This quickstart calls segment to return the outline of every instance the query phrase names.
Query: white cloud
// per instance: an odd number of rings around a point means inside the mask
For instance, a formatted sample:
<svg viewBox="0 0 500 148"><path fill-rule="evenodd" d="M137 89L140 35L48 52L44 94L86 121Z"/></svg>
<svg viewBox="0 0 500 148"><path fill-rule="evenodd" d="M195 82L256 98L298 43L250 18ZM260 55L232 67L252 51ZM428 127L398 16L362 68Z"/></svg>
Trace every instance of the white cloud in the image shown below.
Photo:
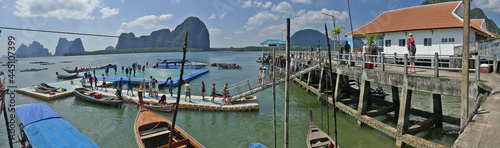
<svg viewBox="0 0 500 148"><path fill-rule="evenodd" d="M240 31L235 31L234 34L242 34L244 32Z"/></svg>
<svg viewBox="0 0 500 148"><path fill-rule="evenodd" d="M297 25L302 25L319 23L323 23L327 22L332 21L332 18L329 16L322 14L325 13L334 15L338 22L339 21L343 21L348 18L348 13L345 11L340 12L335 10L329 10L325 8L324 8L320 11L316 11L310 10L306 12L305 10L301 10L297 13L297 17L293 18L292 20L294 23L294 25L299 24Z"/></svg>
<svg viewBox="0 0 500 148"><path fill-rule="evenodd" d="M116 31L116 35L120 35L122 33L126 33L126 31L122 29L120 29Z"/></svg>
<svg viewBox="0 0 500 148"><path fill-rule="evenodd" d="M219 36L223 33L222 32L220 29L216 28L212 28L208 29L208 30L210 34L210 35L216 37L214 36Z"/></svg>
<svg viewBox="0 0 500 148"><path fill-rule="evenodd" d="M490 11L497 12L495 13L500 13L500 0L474 0L473 2L480 8Z"/></svg>
<svg viewBox="0 0 500 148"><path fill-rule="evenodd" d="M219 15L219 18L223 19L226 15L227 13L227 11Z"/></svg>
<svg viewBox="0 0 500 148"><path fill-rule="evenodd" d="M113 8L111 9L107 7L106 8L102 8L100 11L103 15L102 17L103 19L106 18L116 15L119 13L119 9L117 8Z"/></svg>
<svg viewBox="0 0 500 148"><path fill-rule="evenodd" d="M277 5L273 5L271 9L271 11L276 12L288 14L292 14L293 13L293 9L292 5L288 4L290 3L284 2L282 2Z"/></svg>
<svg viewBox="0 0 500 148"><path fill-rule="evenodd" d="M241 6L239 7L244 8L254 7L259 8L268 8L272 6L272 2L266 2L255 0L256 1L248 0L247 1L243 1Z"/></svg>
<svg viewBox="0 0 500 148"><path fill-rule="evenodd" d="M160 21L165 20L169 20L175 15L171 14L163 14L159 16L159 19Z"/></svg>
<svg viewBox="0 0 500 148"><path fill-rule="evenodd" d="M262 8L268 8L272 6L272 2L266 2L263 6L262 4Z"/></svg>
<svg viewBox="0 0 500 148"><path fill-rule="evenodd" d="M280 16L276 14L271 13L267 11L262 11L253 16L248 19L247 25L262 25L264 22L269 21L274 21L278 20Z"/></svg>
<svg viewBox="0 0 500 148"><path fill-rule="evenodd" d="M156 25L157 21L167 20L172 18L174 16L171 14L163 14L159 16L151 15L149 15L141 17L138 18L133 21L129 22L123 22L121 23L121 27L133 27L138 26L142 27L146 29L157 28L166 28L166 26L160 25Z"/></svg>
<svg viewBox="0 0 500 148"><path fill-rule="evenodd" d="M216 19L216 14L212 14L208 19Z"/></svg>
<svg viewBox="0 0 500 148"><path fill-rule="evenodd" d="M240 7L245 8L252 7L252 0L247 0L249 1L244 1Z"/></svg>
<svg viewBox="0 0 500 148"><path fill-rule="evenodd" d="M299 3L306 4L307 5L312 3L312 0L290 0L295 3Z"/></svg>
<svg viewBox="0 0 500 148"><path fill-rule="evenodd" d="M95 18L91 14L95 8L101 4L101 0L65 0L63 3L59 0L17 0L15 5L16 11L12 12L17 16L22 17L55 17L59 19L91 19Z"/></svg>

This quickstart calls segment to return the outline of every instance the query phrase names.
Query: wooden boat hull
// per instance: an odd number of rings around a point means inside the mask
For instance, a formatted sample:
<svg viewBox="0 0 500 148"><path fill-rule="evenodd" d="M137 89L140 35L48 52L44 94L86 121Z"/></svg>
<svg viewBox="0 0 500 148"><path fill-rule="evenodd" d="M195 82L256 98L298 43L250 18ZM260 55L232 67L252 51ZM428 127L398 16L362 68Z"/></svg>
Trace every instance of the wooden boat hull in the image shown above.
<svg viewBox="0 0 500 148"><path fill-rule="evenodd" d="M60 79L73 79L77 78L77 75L75 74L71 74L73 75L57 75L57 78Z"/></svg>
<svg viewBox="0 0 500 148"><path fill-rule="evenodd" d="M313 124L311 124L309 130L307 137L307 147L309 148L324 147L328 147L329 144L334 142L334 140L328 136L329 135L325 133L320 129Z"/></svg>
<svg viewBox="0 0 500 148"><path fill-rule="evenodd" d="M50 93L53 91L42 88L37 87L36 89L35 87L36 92L43 93Z"/></svg>
<svg viewBox="0 0 500 148"><path fill-rule="evenodd" d="M49 85L45 83L42 83L38 84L38 86L48 90L56 91L60 89L61 88L54 87Z"/></svg>
<svg viewBox="0 0 500 148"><path fill-rule="evenodd" d="M153 102L153 105L149 104L144 104L144 107L148 109L156 111L169 113L173 111L175 106L175 103L165 104L158 104L157 102ZM138 100L130 99L136 103L140 103L139 102ZM147 103L146 101L145 103Z"/></svg>
<svg viewBox="0 0 500 148"><path fill-rule="evenodd" d="M187 133L178 126L175 127L175 130L172 131L172 123L168 120L155 113L144 107L144 105L140 105L139 110L134 125L134 134L139 148L160 147L168 147L168 138L169 134L175 133L174 142L172 143L172 147L180 147L184 146L190 148L203 148L205 147L198 142ZM141 97L141 94L138 95ZM142 100L142 98L139 99Z"/></svg>
<svg viewBox="0 0 500 148"><path fill-rule="evenodd" d="M103 95L101 99L95 99L94 97L84 94L84 92L86 92L90 91L92 95L94 92L89 90L89 89L74 85L73 84L73 88L75 93L76 98L78 98L95 103L107 105L116 106L120 107L122 105L123 101L123 100L113 96L105 96Z"/></svg>

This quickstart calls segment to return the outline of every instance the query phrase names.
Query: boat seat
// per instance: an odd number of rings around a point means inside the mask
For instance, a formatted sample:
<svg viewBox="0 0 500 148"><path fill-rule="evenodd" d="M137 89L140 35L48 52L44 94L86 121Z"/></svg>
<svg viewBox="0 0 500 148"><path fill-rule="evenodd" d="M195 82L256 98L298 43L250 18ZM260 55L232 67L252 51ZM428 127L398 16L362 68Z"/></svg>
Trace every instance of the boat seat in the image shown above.
<svg viewBox="0 0 500 148"><path fill-rule="evenodd" d="M147 139L153 137L170 133L172 131L170 131L165 127L159 127L161 128L150 129L152 130L141 131L139 132L141 139Z"/></svg>
<svg viewBox="0 0 500 148"><path fill-rule="evenodd" d="M190 142L189 139L180 140L180 141L175 140L175 137L174 139L173 137L174 141L172 144L172 148L187 148L187 144ZM168 144L164 145L156 148L168 148Z"/></svg>
<svg viewBox="0 0 500 148"><path fill-rule="evenodd" d="M329 140L324 142L319 143L311 144L311 147L314 147L312 148L317 147L324 146L330 144L330 141Z"/></svg>

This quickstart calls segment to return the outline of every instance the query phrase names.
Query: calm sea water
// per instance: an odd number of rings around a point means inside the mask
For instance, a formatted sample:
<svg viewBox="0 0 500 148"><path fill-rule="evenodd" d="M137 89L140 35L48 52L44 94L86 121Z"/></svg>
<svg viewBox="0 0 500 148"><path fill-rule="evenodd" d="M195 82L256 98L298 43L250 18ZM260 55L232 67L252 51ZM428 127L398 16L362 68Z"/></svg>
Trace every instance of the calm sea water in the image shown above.
<svg viewBox="0 0 500 148"><path fill-rule="evenodd" d="M184 110L179 110L177 125L182 128L206 147L246 147L252 143L259 142L269 147L273 147L273 112L272 89L268 89L255 94L260 104L260 111L250 112L219 112ZM138 111L127 104L122 108L112 108L83 101L72 96L51 101L31 97L16 93L16 105L32 103L45 103L61 116L67 120L99 146L108 148L137 147L133 132L133 125ZM49 83L59 81L54 72L65 73L60 67L81 65L93 62L113 60L114 65L130 65L134 62L145 64L147 60L151 64L159 58L181 58L183 53L141 53L139 54L125 54L86 56L58 57L28 58L19 59L17 65L16 84L19 88L28 87L43 82ZM216 62L236 63L242 66L242 70L219 70L215 67L207 67L210 72L190 82L193 95L199 95L201 90L201 82L204 81L208 86L213 82L217 83L217 90L221 90L225 82L232 84L258 75L260 63L254 62L262 52L188 52L187 59L204 62L208 64ZM313 109L315 122L320 128L320 103L312 93L308 93L296 83L291 83L290 90L290 133L289 137L290 146L300 148L306 147L306 136L309 125L309 109ZM394 147L395 140L384 134L367 126L358 127L354 118L340 112L338 116L338 135L340 147ZM277 103L277 140L278 146L284 147L284 100L285 84L277 85L276 99ZM456 138L457 127L445 124L445 135L433 134L434 128L417 135L450 147ZM414 93L411 107L428 111L432 111L432 98L430 94ZM443 114L458 117L460 105L459 99L451 97L443 97ZM8 147L7 134L2 114L0 125L0 147ZM396 126L396 119L391 116L378 116L377 119L394 127ZM27 68L42 68L47 66L48 70L36 72L18 72ZM57 63L54 65L35 65L28 62L47 61ZM170 120L173 114L167 113L157 113ZM333 119L330 118L330 134L333 134ZM326 112L324 112L324 126L323 130L326 131ZM60 63L60 61L74 61L71 63ZM384 86L389 93L391 87ZM423 120L412 116L412 120ZM0 67L0 70L6 71L6 67ZM16 143L16 147L20 145Z"/></svg>

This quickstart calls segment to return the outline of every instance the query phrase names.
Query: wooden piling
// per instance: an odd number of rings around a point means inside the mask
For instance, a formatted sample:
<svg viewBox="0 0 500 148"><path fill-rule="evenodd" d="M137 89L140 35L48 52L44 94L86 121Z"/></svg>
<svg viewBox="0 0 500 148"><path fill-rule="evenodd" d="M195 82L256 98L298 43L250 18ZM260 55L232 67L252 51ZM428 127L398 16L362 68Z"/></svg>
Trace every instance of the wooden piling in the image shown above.
<svg viewBox="0 0 500 148"><path fill-rule="evenodd" d="M371 90L370 89L370 82L363 79L361 84L360 91L358 109L358 114L360 115L364 115L366 112L367 107L365 103L368 99L368 95L369 95ZM358 125L362 125L362 123L359 119L358 121Z"/></svg>
<svg viewBox="0 0 500 148"><path fill-rule="evenodd" d="M464 5L464 12L463 27L464 33L463 31L463 36L462 65L462 77L461 98L461 122L460 127L463 128L467 119L468 113L469 99L469 42L470 22L470 18L469 14L470 10L470 0L465 0L463 1Z"/></svg>
<svg viewBox="0 0 500 148"><path fill-rule="evenodd" d="M435 120L435 126L438 128L442 128L443 126L443 121L442 108L441 95L439 94L432 94L433 96L433 116Z"/></svg>
<svg viewBox="0 0 500 148"><path fill-rule="evenodd" d="M289 103L289 87L290 73L289 75L290 69L290 18L287 18L287 31L286 41L286 65L285 84L285 113L284 140L284 147L287 148L289 147Z"/></svg>
<svg viewBox="0 0 500 148"><path fill-rule="evenodd" d="M403 135L407 133L409 122L408 124L409 118L409 114L411 107L411 97L412 91L407 88L407 86L405 86L402 88L401 99L401 104L400 106L398 119L397 126L397 130L396 145L399 147L405 147L405 145L402 141Z"/></svg>
<svg viewBox="0 0 500 148"><path fill-rule="evenodd" d="M394 107L395 115L396 116L400 115L399 114L400 103L399 98L399 88L395 86L391 86L392 94L392 102Z"/></svg>

